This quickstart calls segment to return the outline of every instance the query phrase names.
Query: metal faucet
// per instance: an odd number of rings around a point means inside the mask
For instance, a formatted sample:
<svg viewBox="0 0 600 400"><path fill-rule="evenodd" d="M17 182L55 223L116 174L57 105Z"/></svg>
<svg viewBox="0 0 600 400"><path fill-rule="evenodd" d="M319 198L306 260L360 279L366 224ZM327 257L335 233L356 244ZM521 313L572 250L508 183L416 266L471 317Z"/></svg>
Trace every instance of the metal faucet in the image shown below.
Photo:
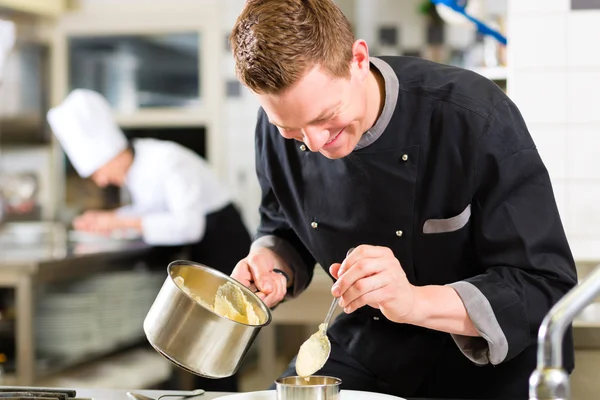
<svg viewBox="0 0 600 400"><path fill-rule="evenodd" d="M562 346L564 333L568 325L572 323L575 317L600 294L600 265L592 271L588 277L572 289L554 305L545 317L538 332L537 367L530 377L529 384L529 400L569 400L570 394L569 375L562 367Z"/></svg>

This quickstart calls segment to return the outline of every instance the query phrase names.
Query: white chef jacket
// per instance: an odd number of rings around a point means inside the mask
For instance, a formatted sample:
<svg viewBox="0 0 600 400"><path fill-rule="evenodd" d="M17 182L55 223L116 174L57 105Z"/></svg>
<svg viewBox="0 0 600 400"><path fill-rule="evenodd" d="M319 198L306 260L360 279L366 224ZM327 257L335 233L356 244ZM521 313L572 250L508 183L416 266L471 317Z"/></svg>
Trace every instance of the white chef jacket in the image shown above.
<svg viewBox="0 0 600 400"><path fill-rule="evenodd" d="M231 203L231 196L218 180L205 160L190 150L174 142L151 139L133 139L134 159L126 177L125 185L131 195L131 204L118 209L118 215L141 217L142 233L144 242L153 245L180 245L199 242L204 235L206 226L206 215L219 210Z"/></svg>

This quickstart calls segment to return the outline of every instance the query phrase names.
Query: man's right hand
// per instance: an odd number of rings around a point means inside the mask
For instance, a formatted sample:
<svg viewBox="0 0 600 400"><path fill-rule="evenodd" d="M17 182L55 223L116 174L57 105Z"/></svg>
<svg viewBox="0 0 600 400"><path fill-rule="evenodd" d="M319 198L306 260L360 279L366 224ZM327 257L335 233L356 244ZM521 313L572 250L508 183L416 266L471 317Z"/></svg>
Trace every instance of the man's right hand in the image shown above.
<svg viewBox="0 0 600 400"><path fill-rule="evenodd" d="M267 248L259 248L251 250L247 257L238 262L230 276L248 287L256 286L258 290L257 294L269 308L274 307L283 299L287 292L287 286L292 283L287 281L285 276L279 273L274 271L275 268L285 272L289 276L293 276L291 270L279 256L273 251Z"/></svg>

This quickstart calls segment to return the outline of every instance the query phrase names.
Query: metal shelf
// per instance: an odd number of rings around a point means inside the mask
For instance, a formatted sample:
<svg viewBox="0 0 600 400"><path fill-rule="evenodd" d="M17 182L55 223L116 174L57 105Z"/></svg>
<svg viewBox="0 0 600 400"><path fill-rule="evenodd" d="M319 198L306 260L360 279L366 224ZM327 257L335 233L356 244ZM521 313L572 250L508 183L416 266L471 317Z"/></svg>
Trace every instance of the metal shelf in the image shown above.
<svg viewBox="0 0 600 400"><path fill-rule="evenodd" d="M28 13L46 17L57 17L67 9L67 0L0 0L0 8L6 8L15 11Z"/></svg>
<svg viewBox="0 0 600 400"><path fill-rule="evenodd" d="M212 118L208 116L207 110L201 107L195 108L151 108L143 109L127 114L121 113L116 115L116 119L119 125L124 128L151 127L178 127L201 126L205 126L211 123Z"/></svg>

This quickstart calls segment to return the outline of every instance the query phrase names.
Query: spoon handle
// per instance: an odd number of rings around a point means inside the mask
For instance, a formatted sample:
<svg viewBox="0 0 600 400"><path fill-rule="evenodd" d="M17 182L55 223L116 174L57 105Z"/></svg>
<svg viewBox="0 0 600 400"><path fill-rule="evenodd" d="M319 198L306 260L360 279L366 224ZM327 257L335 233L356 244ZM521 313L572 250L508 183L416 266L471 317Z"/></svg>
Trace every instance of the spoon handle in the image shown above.
<svg viewBox="0 0 600 400"><path fill-rule="evenodd" d="M335 310L338 302L338 298L334 297L333 301L332 301L331 305L324 322L325 326L325 330L326 330L332 317Z"/></svg>
<svg viewBox="0 0 600 400"><path fill-rule="evenodd" d="M332 317L335 310L338 302L338 298L334 297L329 310L327 314L324 322L325 326L325 330L326 330ZM353 247L347 251L346 257L348 257L350 254L355 248Z"/></svg>

